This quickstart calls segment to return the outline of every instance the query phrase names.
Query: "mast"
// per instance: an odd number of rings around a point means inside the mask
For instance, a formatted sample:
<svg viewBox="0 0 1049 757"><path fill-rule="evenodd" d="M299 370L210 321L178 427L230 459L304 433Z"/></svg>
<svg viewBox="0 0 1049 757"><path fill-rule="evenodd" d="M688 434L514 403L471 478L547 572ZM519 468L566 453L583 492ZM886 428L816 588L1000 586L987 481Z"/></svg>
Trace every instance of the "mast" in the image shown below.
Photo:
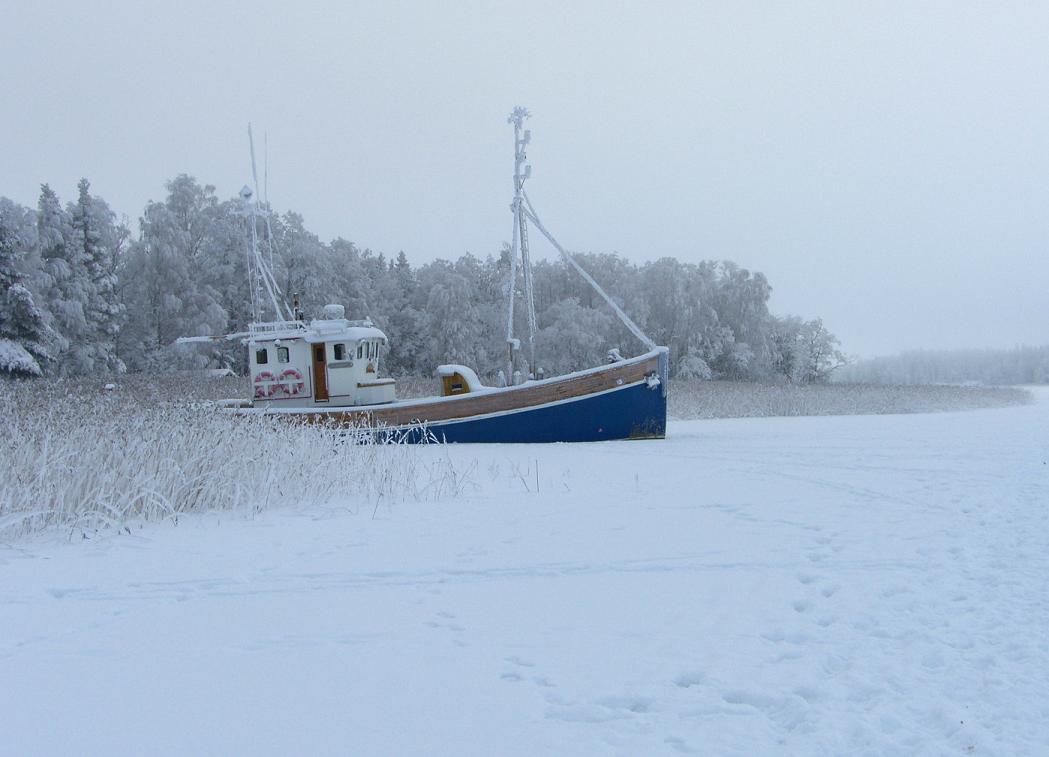
<svg viewBox="0 0 1049 757"><path fill-rule="evenodd" d="M512 377L515 345L516 341L513 337L514 305L516 277L516 257L520 254L522 263L529 331L529 369L535 372L534 339L537 330L535 312L532 273L528 244L527 223L532 223L542 236L546 238L570 267L577 271L608 305L627 328L650 351L658 347L614 300L579 264L574 258L553 236L541 222L523 186L531 174L531 165L523 165L526 159L525 148L531 141L530 130L522 130L523 121L531 115L525 108L518 106L512 112L508 120L514 126L515 148L514 197L511 207L514 215L513 243L511 253L507 339L508 343L508 377Z"/></svg>
<svg viewBox="0 0 1049 757"><path fill-rule="evenodd" d="M514 168L514 192L511 208L514 217L511 250L508 295L507 346L508 351L507 380L512 383L514 368L514 354L519 343L514 336L514 312L518 254L521 258L525 292L526 312L529 330L528 341L528 363L530 371L535 372L534 338L537 329L535 312L533 283L525 215L523 185L531 174L531 165L524 165L527 158L525 149L531 140L531 130L523 130L523 121L531 116L527 108L516 106L507 120L514 128L515 163Z"/></svg>
<svg viewBox="0 0 1049 757"><path fill-rule="evenodd" d="M248 131L254 190L246 186L241 189L240 194L242 205L241 213L247 217L250 227L251 248L248 255L248 271L253 323L262 322L263 300L264 291L275 315L275 320L295 320L293 311L283 299L281 291L272 272L273 256L272 228L270 224L268 207L261 207L252 127L249 122ZM269 255L268 265L259 248L258 219L262 217L266 231L266 239Z"/></svg>

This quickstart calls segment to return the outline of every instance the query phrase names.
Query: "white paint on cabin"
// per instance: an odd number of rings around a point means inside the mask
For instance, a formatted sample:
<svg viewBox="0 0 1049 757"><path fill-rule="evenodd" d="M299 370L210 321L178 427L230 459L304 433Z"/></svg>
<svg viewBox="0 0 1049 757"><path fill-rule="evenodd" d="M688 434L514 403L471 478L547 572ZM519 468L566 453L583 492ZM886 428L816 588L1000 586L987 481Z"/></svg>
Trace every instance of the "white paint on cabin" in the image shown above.
<svg viewBox="0 0 1049 757"><path fill-rule="evenodd" d="M338 407L381 404L395 401L395 381L390 378L379 378L379 371L382 349L389 342L384 333L368 321L349 321L341 317L311 320L308 325L298 320L264 325L263 329L253 328L247 340L254 406L266 408L309 407ZM324 315L341 315L342 310L327 306Z"/></svg>

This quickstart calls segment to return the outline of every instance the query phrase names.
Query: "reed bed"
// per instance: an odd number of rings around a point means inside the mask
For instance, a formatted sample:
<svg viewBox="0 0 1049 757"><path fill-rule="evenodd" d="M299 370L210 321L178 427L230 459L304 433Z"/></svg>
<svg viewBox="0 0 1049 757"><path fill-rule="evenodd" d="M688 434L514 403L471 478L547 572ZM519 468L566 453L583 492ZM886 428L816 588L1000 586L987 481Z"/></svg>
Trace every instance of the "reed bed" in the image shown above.
<svg viewBox="0 0 1049 757"><path fill-rule="evenodd" d="M942 385L821 384L813 385L774 384L679 380L671 380L668 398L668 416L680 419L792 416L886 414L954 411L1028 404L1034 401L1029 391L1014 387L977 387Z"/></svg>
<svg viewBox="0 0 1049 757"><path fill-rule="evenodd" d="M274 506L340 503L354 508L402 498L436 498L454 494L464 486L464 477L444 454L420 454L400 444L377 443L364 436L321 425L296 424L265 416L236 417L217 411L211 399L243 395L245 379L204 379L175 376L156 379L119 377L106 389L106 380L3 381L0 385L0 417L4 418L0 440L0 539L64 527L72 534L121 529L132 520L178 519L179 514L215 510L261 511Z"/></svg>

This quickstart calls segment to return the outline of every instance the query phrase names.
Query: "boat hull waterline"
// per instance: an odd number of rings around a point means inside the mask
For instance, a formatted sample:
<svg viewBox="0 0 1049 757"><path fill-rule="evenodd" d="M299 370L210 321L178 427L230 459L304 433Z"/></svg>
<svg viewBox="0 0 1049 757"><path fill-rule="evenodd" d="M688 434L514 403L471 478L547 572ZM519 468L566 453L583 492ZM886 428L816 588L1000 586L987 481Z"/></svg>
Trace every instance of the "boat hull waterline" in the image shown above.
<svg viewBox="0 0 1049 757"><path fill-rule="evenodd" d="M311 423L331 424L374 435L379 440L412 443L435 442L456 443L535 443L603 441L629 439L657 439L665 437L668 369L668 351L661 347L644 355L572 374L500 389L489 389L458 396L404 401L369 407L310 407L306 408L236 407L233 413L275 415Z"/></svg>

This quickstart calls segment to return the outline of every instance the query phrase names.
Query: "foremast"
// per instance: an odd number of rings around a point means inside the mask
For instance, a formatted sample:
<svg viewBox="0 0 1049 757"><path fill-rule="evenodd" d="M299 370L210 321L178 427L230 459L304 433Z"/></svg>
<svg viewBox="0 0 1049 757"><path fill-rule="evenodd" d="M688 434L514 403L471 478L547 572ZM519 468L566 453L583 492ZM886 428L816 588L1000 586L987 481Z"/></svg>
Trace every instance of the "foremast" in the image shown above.
<svg viewBox="0 0 1049 757"><path fill-rule="evenodd" d="M531 131L523 129L523 121L531 116L526 108L517 105L508 118L508 123L513 124L515 157L513 184L514 190L511 208L513 215L513 224L508 291L507 344L507 382L513 382L515 352L519 347L519 342L514 335L514 317L517 276L517 262L519 255L521 260L526 314L528 326L528 364L530 373L535 371L535 349L534 340L537 329L535 312L533 282L524 205L524 182L531 176L531 166L524 163L527 159L526 148L531 140Z"/></svg>

